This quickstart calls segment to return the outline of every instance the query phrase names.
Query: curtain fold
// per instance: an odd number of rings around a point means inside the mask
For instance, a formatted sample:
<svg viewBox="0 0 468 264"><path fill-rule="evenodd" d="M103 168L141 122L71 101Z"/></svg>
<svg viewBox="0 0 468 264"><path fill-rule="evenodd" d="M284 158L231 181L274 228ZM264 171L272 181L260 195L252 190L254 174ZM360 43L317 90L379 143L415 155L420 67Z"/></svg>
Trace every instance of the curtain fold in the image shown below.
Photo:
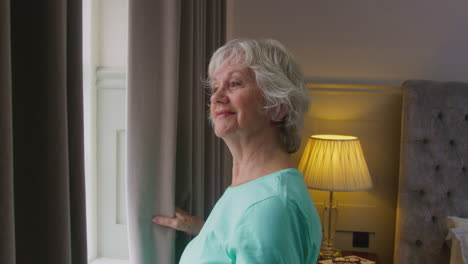
<svg viewBox="0 0 468 264"><path fill-rule="evenodd" d="M12 155L13 151L13 131L11 97L11 60L10 53L11 49L10 44L10 10L9 1L0 1L0 59L0 88L0 209L0 263L9 264L16 264L15 257L14 209L13 176L13 159Z"/></svg>
<svg viewBox="0 0 468 264"><path fill-rule="evenodd" d="M2 66L0 70L1 108L0 116L1 138L1 167L0 204L2 205L0 247L0 263L35 263L39 262L63 264L87 263L84 183L83 122L82 106L81 1L44 0L39 2L21 1L1 1L1 30L0 47Z"/></svg>
<svg viewBox="0 0 468 264"><path fill-rule="evenodd" d="M206 118L209 100L204 88L204 83L208 61L215 49L224 43L225 35L225 1L213 0L190 1L184 0L135 0L130 2L129 11L128 111L127 116L128 136L127 140L128 172L127 183L130 260L133 264L144 263L172 263L177 262L186 244L190 238L180 233L176 234L173 230L152 224L151 219L154 215L174 216L175 204L205 219L216 201L230 182L230 157L223 142L215 137Z"/></svg>

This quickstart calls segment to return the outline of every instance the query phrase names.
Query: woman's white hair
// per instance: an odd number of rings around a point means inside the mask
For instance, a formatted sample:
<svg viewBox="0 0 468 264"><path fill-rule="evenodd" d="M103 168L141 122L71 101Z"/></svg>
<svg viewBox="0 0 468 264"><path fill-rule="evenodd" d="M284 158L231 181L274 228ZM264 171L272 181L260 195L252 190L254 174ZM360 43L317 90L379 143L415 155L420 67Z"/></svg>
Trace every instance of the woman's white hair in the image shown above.
<svg viewBox="0 0 468 264"><path fill-rule="evenodd" d="M264 108L269 114L271 119L277 123L281 133L281 142L283 146L288 153L293 153L298 150L301 142L301 132L304 116L308 109L310 99L307 89L304 84L303 76L292 54L278 41L271 39L254 40L252 39L235 39L228 42L214 53L209 63L207 84L210 85L211 79L216 71L232 60L250 69L254 72L257 83L260 88L265 100ZM280 121L275 118L285 112L284 116Z"/></svg>

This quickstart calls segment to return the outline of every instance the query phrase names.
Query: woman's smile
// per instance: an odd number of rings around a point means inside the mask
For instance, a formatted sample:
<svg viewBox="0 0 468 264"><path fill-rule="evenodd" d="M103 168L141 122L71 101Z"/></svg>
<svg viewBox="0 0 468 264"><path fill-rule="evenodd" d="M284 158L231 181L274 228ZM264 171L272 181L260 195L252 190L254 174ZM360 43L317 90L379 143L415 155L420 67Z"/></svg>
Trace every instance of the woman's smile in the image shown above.
<svg viewBox="0 0 468 264"><path fill-rule="evenodd" d="M216 111L215 113L216 119L219 119L233 116L237 113L230 111Z"/></svg>

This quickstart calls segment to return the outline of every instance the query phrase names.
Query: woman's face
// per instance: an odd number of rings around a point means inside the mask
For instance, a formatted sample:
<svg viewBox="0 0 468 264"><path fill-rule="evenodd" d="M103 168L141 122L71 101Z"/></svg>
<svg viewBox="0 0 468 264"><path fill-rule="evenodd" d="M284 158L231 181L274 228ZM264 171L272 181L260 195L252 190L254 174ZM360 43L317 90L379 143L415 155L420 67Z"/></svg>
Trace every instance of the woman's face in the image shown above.
<svg viewBox="0 0 468 264"><path fill-rule="evenodd" d="M219 137L251 136L267 126L269 123L269 119L266 113L262 109L263 102L261 92L256 82L254 74L251 70L231 61L216 71L212 79L211 87L212 91L210 111L212 121L214 125L215 134Z"/></svg>

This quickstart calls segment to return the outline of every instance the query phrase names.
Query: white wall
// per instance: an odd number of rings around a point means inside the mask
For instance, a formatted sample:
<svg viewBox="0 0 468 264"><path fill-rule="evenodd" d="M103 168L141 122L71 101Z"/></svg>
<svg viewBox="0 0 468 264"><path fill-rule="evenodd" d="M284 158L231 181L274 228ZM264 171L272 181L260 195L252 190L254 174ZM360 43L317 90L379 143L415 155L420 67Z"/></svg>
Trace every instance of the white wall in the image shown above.
<svg viewBox="0 0 468 264"><path fill-rule="evenodd" d="M127 63L128 31L128 0L100 0L100 14L99 19L100 35L99 48L100 52L99 65L100 67L115 68L126 68Z"/></svg>
<svg viewBox="0 0 468 264"><path fill-rule="evenodd" d="M128 0L99 0L99 14L98 18L99 40L97 47L99 50L97 83L96 88L96 96L97 162L97 177L98 235L98 256L122 259L128 259L127 233L125 221L121 221L120 213L125 213L126 203L124 198L125 194L125 168L124 164L125 150L125 134L126 128L125 121L126 85L125 74L127 66L128 28Z"/></svg>
<svg viewBox="0 0 468 264"><path fill-rule="evenodd" d="M127 63L128 9L128 0L83 0L83 78L85 131L85 152L87 223L88 259L90 261L103 256L109 257L114 256L125 258L128 254L126 248L122 249L122 245L126 243L126 238L116 239L117 243L107 243L110 239L104 240L102 235L104 228L114 228L114 225L106 223L103 228L103 211L103 202L109 204L116 203L112 198L121 196L114 195L111 199L106 196L107 200L103 201L102 197L112 192L115 188L102 189L110 184L102 184L103 176L98 174L102 169L98 163L98 124L105 123L96 116L109 109L108 105L98 101L98 91L96 83L99 82L100 88L108 88L109 84L113 89L115 85L126 94L123 88L125 80L120 81L120 75L124 76ZM101 67L106 69L112 68L116 70L104 71L110 74L111 78L97 78L97 71ZM110 254L108 248L119 246L118 254ZM125 232L114 230L115 235L123 237ZM121 119L125 120L125 116L118 112ZM116 214L106 215L109 219ZM125 107L120 102L120 107Z"/></svg>
<svg viewBox="0 0 468 264"><path fill-rule="evenodd" d="M296 0L292 1L276 0L228 0L229 27L228 34L230 38L249 37L273 37L284 43L296 56L308 80L318 82L373 84L385 84L398 85L405 79L423 79L468 81L468 21L467 17L468 1L460 0L400 0L384 1L368 0L340 1Z"/></svg>

